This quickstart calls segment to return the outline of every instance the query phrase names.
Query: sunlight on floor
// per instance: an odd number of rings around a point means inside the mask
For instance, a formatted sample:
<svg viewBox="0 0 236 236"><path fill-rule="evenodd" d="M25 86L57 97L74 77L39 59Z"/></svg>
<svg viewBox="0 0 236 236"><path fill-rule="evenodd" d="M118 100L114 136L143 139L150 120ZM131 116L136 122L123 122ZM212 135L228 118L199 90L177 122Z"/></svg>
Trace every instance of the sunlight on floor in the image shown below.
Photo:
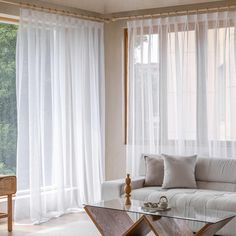
<svg viewBox="0 0 236 236"><path fill-rule="evenodd" d="M100 235L96 228L93 224L89 219L85 213L77 213L65 215L56 219L52 219L52 220L46 223L39 225L30 226L20 225L14 225L13 232L8 234L7 230L7 224L5 220L0 220L0 236L31 236L35 235L42 236L98 236Z"/></svg>

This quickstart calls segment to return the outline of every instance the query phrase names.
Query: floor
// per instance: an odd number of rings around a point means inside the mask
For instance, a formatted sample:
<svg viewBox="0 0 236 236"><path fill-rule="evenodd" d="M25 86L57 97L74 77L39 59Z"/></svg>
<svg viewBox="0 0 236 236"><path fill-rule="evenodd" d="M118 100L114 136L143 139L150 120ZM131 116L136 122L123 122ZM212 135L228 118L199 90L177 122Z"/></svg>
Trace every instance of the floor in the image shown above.
<svg viewBox="0 0 236 236"><path fill-rule="evenodd" d="M0 220L0 236L30 236L34 235L43 236L100 236L100 235L96 228L86 215L86 213L76 213L72 214L65 215L56 219L53 219L46 223L39 225L30 226L22 225L14 225L13 232L8 234L7 230L7 223L4 219Z"/></svg>

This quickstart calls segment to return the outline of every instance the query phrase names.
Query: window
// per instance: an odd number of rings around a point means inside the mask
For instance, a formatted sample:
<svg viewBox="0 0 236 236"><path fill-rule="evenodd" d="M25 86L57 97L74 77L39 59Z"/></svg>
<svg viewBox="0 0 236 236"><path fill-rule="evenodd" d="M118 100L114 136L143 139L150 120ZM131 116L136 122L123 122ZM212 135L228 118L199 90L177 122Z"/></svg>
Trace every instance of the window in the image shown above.
<svg viewBox="0 0 236 236"><path fill-rule="evenodd" d="M175 122L178 120L179 110L176 109L176 102L177 98L183 100L178 104L182 105L181 109L184 113L186 117L186 121L185 126L181 127L183 129L182 138L186 140L196 140L196 120L197 98L197 78L196 49L196 32L192 30L187 32L178 32L177 37L175 32L168 33L167 53L168 57L167 80L167 93L168 131L168 140L174 140L178 139L178 124ZM177 53L177 49L183 52L181 53ZM176 63L182 64L180 66L176 65ZM180 69L179 71L176 71L176 67ZM181 91L179 91L179 87L181 87ZM177 81L180 79L182 81ZM175 40L178 39L178 42Z"/></svg>
<svg viewBox="0 0 236 236"><path fill-rule="evenodd" d="M218 140L236 141L236 127L235 123L236 117L236 76L235 59L236 53L235 48L236 36L235 27L228 27L226 28L220 28L217 35L218 39L217 43L214 39L216 32L212 29L208 30L208 76L207 91L209 96L208 105L209 110L208 115L208 121L210 125L209 130L209 134L212 140L216 136ZM217 123L218 129L216 130L213 124L213 119ZM217 117L215 110L217 110Z"/></svg>
<svg viewBox="0 0 236 236"><path fill-rule="evenodd" d="M17 133L17 122L16 99L16 83L15 66L16 46L17 30L18 26L12 24L0 23L0 174L15 174L16 166L16 155Z"/></svg>
<svg viewBox="0 0 236 236"><path fill-rule="evenodd" d="M145 107L143 104L143 117L136 121L137 126L143 128L143 132L140 128L135 129L137 136L137 143L147 143L151 140L155 140L157 146L159 127L166 128L164 137L166 141L178 140L191 141L196 141L199 134L198 125L200 121L203 127L205 122L207 122L207 131L204 133L210 141L236 141L236 91L235 44L235 27L226 25L220 22L220 26L214 29L214 24L210 23L208 28L199 24L198 28L190 23L187 30L180 24L179 29L175 30L171 28L159 34L154 27L139 35L139 27L135 36L135 45L132 49L133 74L136 80L135 87L135 102L133 113L142 110L138 107L143 103L149 105ZM160 97L161 89L167 88L164 94L166 108L164 116L160 114L159 99L163 99L162 94ZM204 89L198 84L200 80L204 81L206 88L205 100L201 99ZM199 108L206 111L204 117L198 111ZM166 86L160 86L160 80L165 81ZM166 73L166 80L161 73L164 69ZM167 57L163 67L160 63ZM150 127L153 131L151 132L146 131ZM185 122L181 121L183 113ZM167 122L164 126L162 122ZM162 120L163 116L166 121ZM152 95L148 95L151 91Z"/></svg>

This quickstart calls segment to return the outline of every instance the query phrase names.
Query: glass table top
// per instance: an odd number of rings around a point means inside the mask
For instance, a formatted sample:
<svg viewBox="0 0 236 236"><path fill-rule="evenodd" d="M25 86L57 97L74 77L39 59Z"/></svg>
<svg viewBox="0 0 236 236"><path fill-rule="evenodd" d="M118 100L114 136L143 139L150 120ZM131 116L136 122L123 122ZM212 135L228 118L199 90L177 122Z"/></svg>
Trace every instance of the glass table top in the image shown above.
<svg viewBox="0 0 236 236"><path fill-rule="evenodd" d="M184 207L171 207L171 209L166 211L149 212L142 209L143 203L145 202L136 200L132 200L131 199L132 203L129 207L124 204L125 200L120 198L121 199L117 199L106 201L102 201L98 203L91 204L87 204L84 206L89 206L101 208L111 209L121 211L126 211L126 212L142 214L158 216L165 217L180 219L199 222L208 223L216 223L229 218L236 216L236 212L232 212L216 210L204 208L199 209L191 207L186 206Z"/></svg>

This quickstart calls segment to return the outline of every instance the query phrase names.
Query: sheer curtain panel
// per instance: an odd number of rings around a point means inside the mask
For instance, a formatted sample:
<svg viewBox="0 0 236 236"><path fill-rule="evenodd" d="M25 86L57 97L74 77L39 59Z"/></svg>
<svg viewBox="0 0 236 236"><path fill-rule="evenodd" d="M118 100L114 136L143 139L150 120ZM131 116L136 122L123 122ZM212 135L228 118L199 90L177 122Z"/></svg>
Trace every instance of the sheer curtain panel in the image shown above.
<svg viewBox="0 0 236 236"><path fill-rule="evenodd" d="M65 213L77 210L87 201L98 201L100 197L100 186L103 179L103 169L104 139L103 135L104 121L104 65L103 24L55 14L51 14L32 10L21 9L17 48L17 94L18 128L17 163L18 193L16 198L15 215L17 221L24 219L31 223L40 223Z"/></svg>
<svg viewBox="0 0 236 236"><path fill-rule="evenodd" d="M164 153L182 155L196 154L208 157L236 157L236 71L236 11L231 11L201 14L132 21L128 22L129 50L128 123L127 165L129 170L134 176L138 174L140 158L143 153Z"/></svg>

